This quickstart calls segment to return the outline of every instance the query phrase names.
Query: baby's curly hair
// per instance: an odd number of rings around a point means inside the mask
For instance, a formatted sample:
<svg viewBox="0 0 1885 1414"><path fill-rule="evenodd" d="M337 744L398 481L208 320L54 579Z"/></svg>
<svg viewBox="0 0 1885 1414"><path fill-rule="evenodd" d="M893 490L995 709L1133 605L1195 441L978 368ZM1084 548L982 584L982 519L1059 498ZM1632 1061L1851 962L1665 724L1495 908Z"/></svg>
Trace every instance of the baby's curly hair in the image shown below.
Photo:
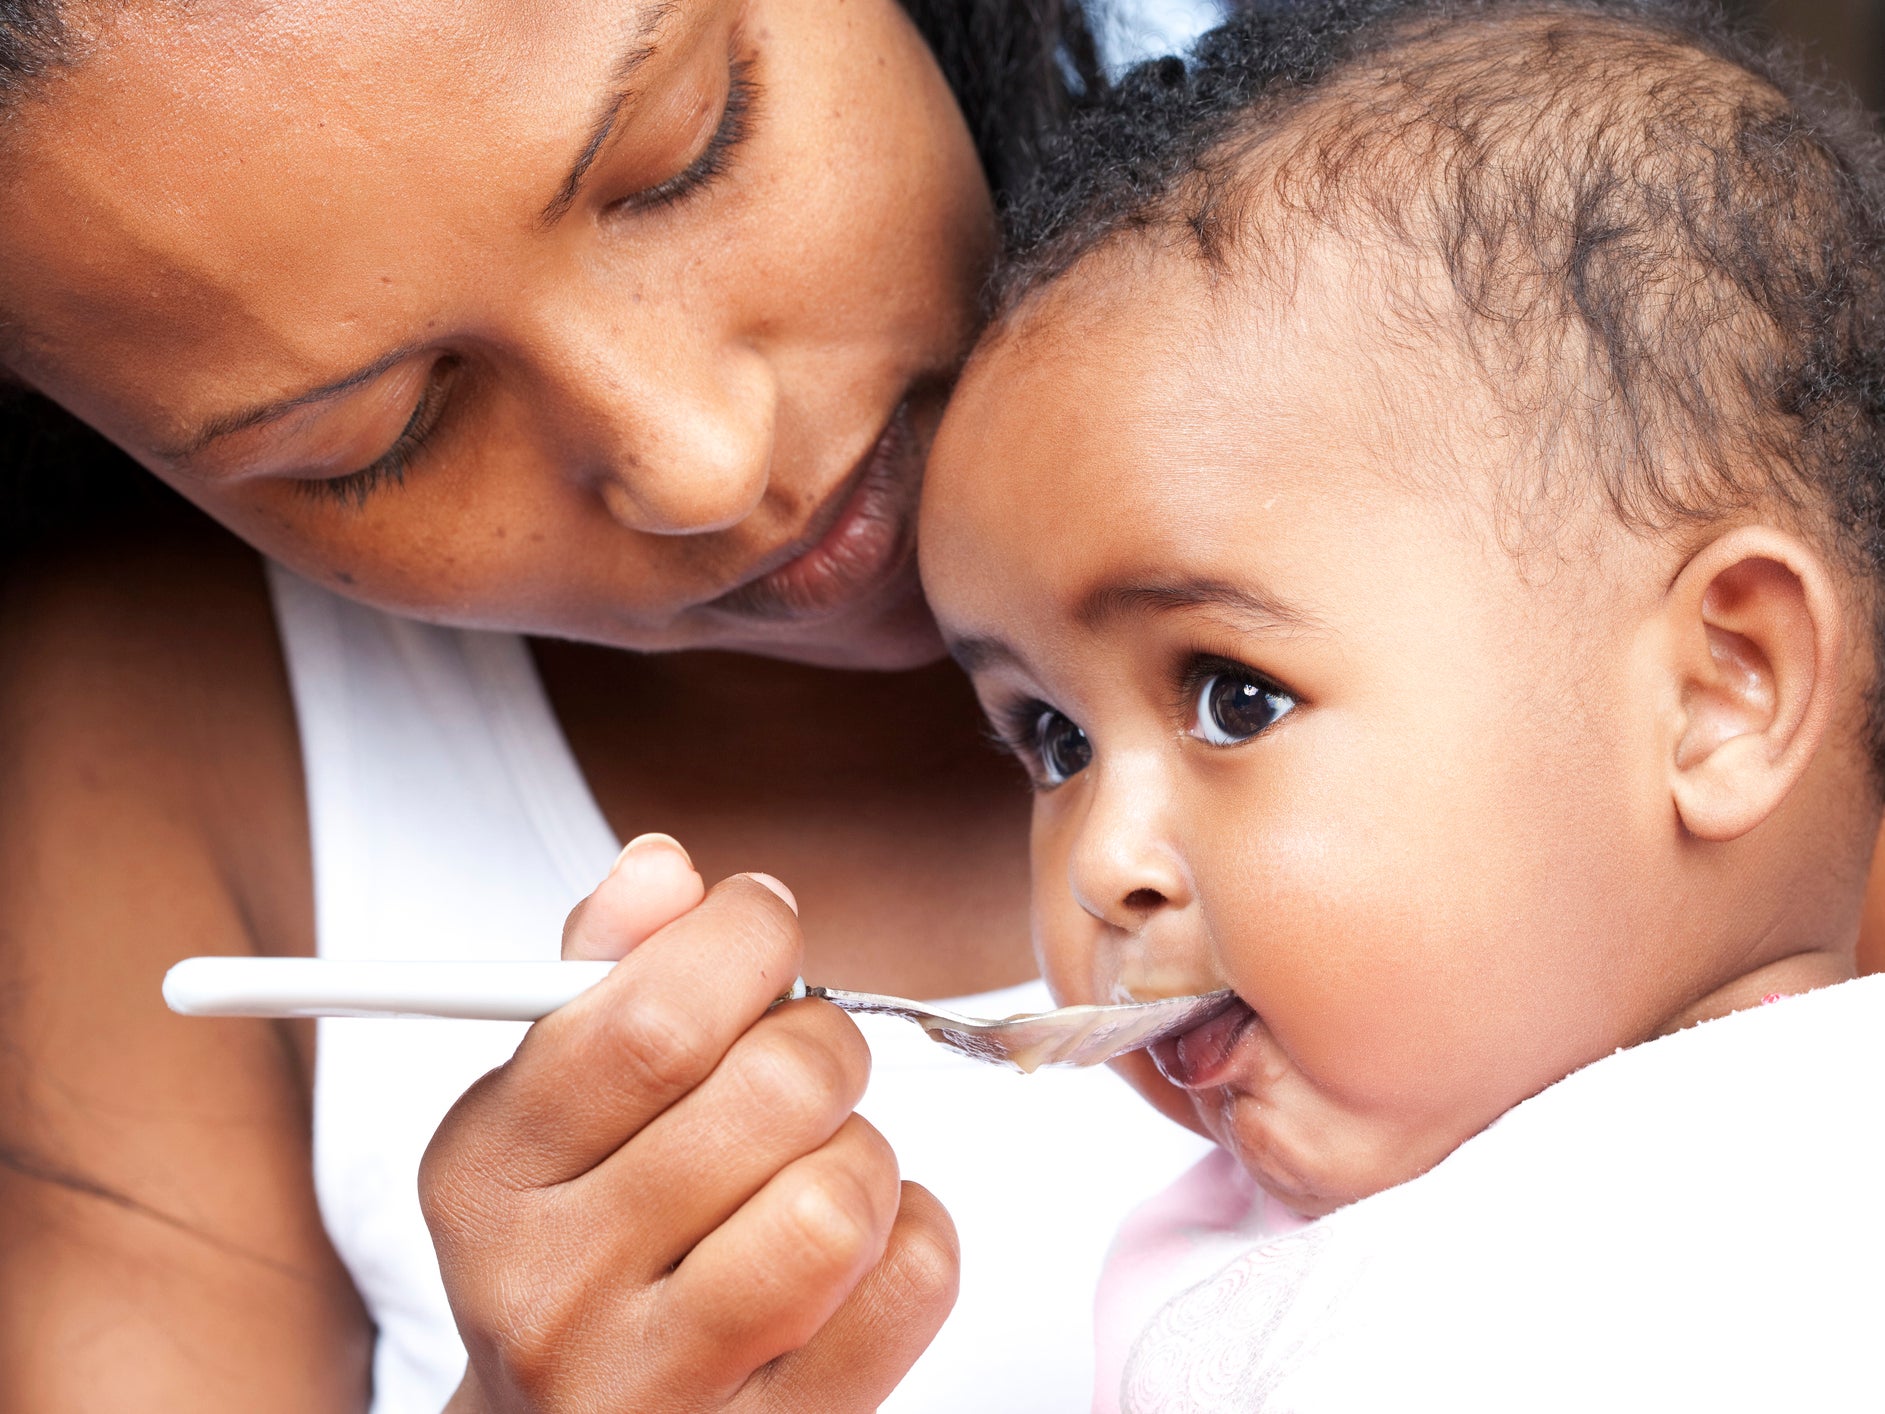
<svg viewBox="0 0 1885 1414"><path fill-rule="evenodd" d="M1528 509L1564 503L1596 484L1625 522L1650 533L1772 507L1823 539L1849 569L1874 622L1873 663L1885 665L1885 142L1857 102L1810 79L1798 61L1693 0L1266 0L1203 39L1190 62L1167 58L1134 69L1109 100L1069 125L1007 211L1007 256L990 289L998 329L1089 254L1129 238L1155 241L1224 274L1284 268L1296 241L1331 235L1444 272L1446 308L1401 308L1386 315L1457 333L1503 406L1536 433L1516 495ZM1885 674L1875 670L1868 744L1877 773L1885 776Z"/></svg>

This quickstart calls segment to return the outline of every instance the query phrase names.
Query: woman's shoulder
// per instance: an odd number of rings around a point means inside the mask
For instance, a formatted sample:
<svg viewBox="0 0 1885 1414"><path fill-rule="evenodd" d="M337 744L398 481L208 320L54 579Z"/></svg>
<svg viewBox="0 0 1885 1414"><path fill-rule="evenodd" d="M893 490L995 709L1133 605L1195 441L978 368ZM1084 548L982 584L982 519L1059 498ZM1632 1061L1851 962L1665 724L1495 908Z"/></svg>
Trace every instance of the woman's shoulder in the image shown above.
<svg viewBox="0 0 1885 1414"><path fill-rule="evenodd" d="M40 859L53 875L89 868L113 848L162 857L193 856L206 881L214 872L257 926L259 945L297 951L311 928L305 811L295 720L261 561L217 528L182 526L131 539L112 538L33 556L6 567L0 601L0 810L36 856L60 844L59 859Z"/></svg>
<svg viewBox="0 0 1885 1414"><path fill-rule="evenodd" d="M180 660L197 667L219 660L238 667L273 640L262 564L254 552L211 524L170 523L147 535L122 532L45 548L0 567L7 593L0 603L0 651L8 652L12 667L45 676L49 672L103 671L136 674Z"/></svg>
<svg viewBox="0 0 1885 1414"><path fill-rule="evenodd" d="M0 589L0 1173L0 1283L35 1296L0 1311L0 1407L23 1408L90 1400L114 1407L319 1410L363 1407L371 1333L354 1290L321 1229L309 1165L308 1071L312 1034L293 1023L198 1021L169 1015L159 997L164 970L187 953L306 950L313 925L295 729L259 563L211 533L90 546L11 566Z"/></svg>

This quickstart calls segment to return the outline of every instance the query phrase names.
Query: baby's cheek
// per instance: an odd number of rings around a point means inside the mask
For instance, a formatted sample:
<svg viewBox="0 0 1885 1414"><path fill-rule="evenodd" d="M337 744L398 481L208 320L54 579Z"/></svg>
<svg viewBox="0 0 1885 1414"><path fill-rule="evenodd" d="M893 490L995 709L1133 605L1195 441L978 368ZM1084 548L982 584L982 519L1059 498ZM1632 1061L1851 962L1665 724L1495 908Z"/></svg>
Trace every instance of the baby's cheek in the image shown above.
<svg viewBox="0 0 1885 1414"><path fill-rule="evenodd" d="M1110 1000L1110 988L1092 920L1078 907L1063 884L1056 888L1054 875L1044 877L1037 866L1033 888L1032 926L1036 953L1044 977L1057 1002L1064 1005Z"/></svg>
<svg viewBox="0 0 1885 1414"><path fill-rule="evenodd" d="M1333 807L1317 798L1274 813L1264 829L1226 840L1198 870L1208 882L1209 935L1224 976L1263 1019L1283 1055L1332 1100L1368 1110L1407 1100L1427 1108L1435 1094L1475 1070L1459 1031L1472 1031L1483 1000L1474 978L1482 970L1476 950L1461 946L1445 894L1458 872L1437 881L1379 820L1358 820L1361 809L1346 801Z"/></svg>

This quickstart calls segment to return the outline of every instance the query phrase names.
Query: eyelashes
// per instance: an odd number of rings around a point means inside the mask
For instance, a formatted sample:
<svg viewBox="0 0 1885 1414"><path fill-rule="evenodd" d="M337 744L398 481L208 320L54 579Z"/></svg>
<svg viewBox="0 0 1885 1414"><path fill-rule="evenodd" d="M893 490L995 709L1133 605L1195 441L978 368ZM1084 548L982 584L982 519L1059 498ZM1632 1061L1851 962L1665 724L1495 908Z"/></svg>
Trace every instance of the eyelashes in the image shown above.
<svg viewBox="0 0 1885 1414"><path fill-rule="evenodd" d="M412 459L436 429L446 409L447 396L458 367L456 360L446 359L436 365L406 425L389 449L364 469L338 477L310 479L296 483L304 493L358 510L381 487L401 484Z"/></svg>
<svg viewBox="0 0 1885 1414"><path fill-rule="evenodd" d="M1054 709L1044 702L1031 697L989 710L990 725L987 734L991 742L999 749L1026 760L1033 752L1036 728L1042 716Z"/></svg>
<svg viewBox="0 0 1885 1414"><path fill-rule="evenodd" d="M1051 790L1080 772L1091 761L1092 749L1083 730L1060 710L1037 699L1027 699L996 710L991 716L991 735L998 745L1022 762L1037 790Z"/></svg>
<svg viewBox="0 0 1885 1414"><path fill-rule="evenodd" d="M616 209L641 211L669 207L706 188L725 172L735 151L749 135L760 88L754 76L754 60L742 57L731 62L728 90L720 121L701 154L683 171L650 188L617 201Z"/></svg>
<svg viewBox="0 0 1885 1414"><path fill-rule="evenodd" d="M1300 696L1268 675L1229 658L1201 653L1186 663L1176 679L1173 710L1184 723L1183 734L1217 749L1233 749L1259 738L1303 704ZM1036 697L990 708L991 739L1023 763L1037 790L1051 790L1083 771L1094 759L1095 747L1082 727L1058 708Z"/></svg>

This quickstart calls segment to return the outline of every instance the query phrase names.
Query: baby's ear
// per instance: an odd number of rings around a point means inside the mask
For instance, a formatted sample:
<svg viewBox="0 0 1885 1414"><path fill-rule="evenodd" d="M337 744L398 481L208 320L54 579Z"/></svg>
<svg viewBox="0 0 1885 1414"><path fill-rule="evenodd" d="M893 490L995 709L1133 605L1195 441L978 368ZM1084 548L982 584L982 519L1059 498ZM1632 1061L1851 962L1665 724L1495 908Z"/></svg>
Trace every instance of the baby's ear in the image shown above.
<svg viewBox="0 0 1885 1414"><path fill-rule="evenodd" d="M1702 839L1724 841L1740 837L1769 816L1803 774L1833 724L1845 646L1844 611L1837 584L1823 557L1794 536L1767 525L1736 528L1709 543L1685 564L1664 598L1677 689L1670 771L1674 802L1686 830Z"/></svg>

